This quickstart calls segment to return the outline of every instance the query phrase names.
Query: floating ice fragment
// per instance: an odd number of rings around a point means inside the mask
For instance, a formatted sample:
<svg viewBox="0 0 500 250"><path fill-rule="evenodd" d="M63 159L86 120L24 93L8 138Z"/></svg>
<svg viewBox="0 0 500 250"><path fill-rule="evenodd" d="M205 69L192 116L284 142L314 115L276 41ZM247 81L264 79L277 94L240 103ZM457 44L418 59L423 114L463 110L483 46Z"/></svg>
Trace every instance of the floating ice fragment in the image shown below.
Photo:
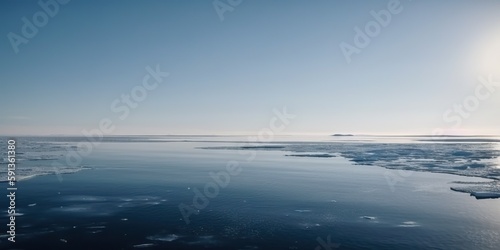
<svg viewBox="0 0 500 250"><path fill-rule="evenodd" d="M147 237L148 240L159 241L164 241L169 242L177 240L177 239L181 237L175 234L170 234L166 235L162 234L159 234L155 235Z"/></svg>
<svg viewBox="0 0 500 250"><path fill-rule="evenodd" d="M477 199L493 199L500 198L500 193L490 192L472 192L470 195L475 197Z"/></svg>
<svg viewBox="0 0 500 250"><path fill-rule="evenodd" d="M303 213L307 213L312 211L310 210L293 210L296 212Z"/></svg>
<svg viewBox="0 0 500 250"><path fill-rule="evenodd" d="M468 185L470 186L453 187L449 188L454 191L468 193L472 196L476 197L476 199L491 199L500 198L500 181L493 181L491 182L453 182L457 184Z"/></svg>
<svg viewBox="0 0 500 250"><path fill-rule="evenodd" d="M156 246L155 244L151 243L147 243L143 244L133 245L134 248L147 248Z"/></svg>
<svg viewBox="0 0 500 250"><path fill-rule="evenodd" d="M25 213L21 213L17 212L12 214L8 214L7 211L4 216L8 217L9 216L23 216L24 214Z"/></svg>
<svg viewBox="0 0 500 250"><path fill-rule="evenodd" d="M327 158L332 158L337 156L330 154L288 154L290 155L286 155L284 156L301 157L310 157Z"/></svg>
<svg viewBox="0 0 500 250"><path fill-rule="evenodd" d="M412 221L406 221L401 224L397 226L399 227L417 227L421 226L416 222Z"/></svg>

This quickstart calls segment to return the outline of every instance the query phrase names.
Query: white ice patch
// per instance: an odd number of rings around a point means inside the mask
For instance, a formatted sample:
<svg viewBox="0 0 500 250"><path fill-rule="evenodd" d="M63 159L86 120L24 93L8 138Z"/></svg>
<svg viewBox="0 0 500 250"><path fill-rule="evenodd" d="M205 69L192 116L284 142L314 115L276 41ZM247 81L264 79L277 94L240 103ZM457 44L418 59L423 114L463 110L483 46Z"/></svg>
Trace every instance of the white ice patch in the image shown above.
<svg viewBox="0 0 500 250"><path fill-rule="evenodd" d="M16 216L16 217L18 216L22 216L25 214L23 213L17 212L12 214L8 214L6 209L5 212L3 216L5 217Z"/></svg>
<svg viewBox="0 0 500 250"><path fill-rule="evenodd" d="M401 224L397 225L397 227L420 227L420 224L414 221L406 221Z"/></svg>
<svg viewBox="0 0 500 250"><path fill-rule="evenodd" d="M149 240L156 241L160 241L171 242L176 240L180 238L181 237L175 234L156 234L158 235L148 236L147 239Z"/></svg>
<svg viewBox="0 0 500 250"><path fill-rule="evenodd" d="M322 225L318 223L299 223L300 228L307 229L316 228L314 227L319 227Z"/></svg>
<svg viewBox="0 0 500 250"><path fill-rule="evenodd" d="M459 184L463 186L454 186L449 189L454 191L468 193L472 196L476 197L476 199L491 199L500 198L500 181L494 181L490 182L455 182L455 184Z"/></svg>
<svg viewBox="0 0 500 250"><path fill-rule="evenodd" d="M134 248L147 248L156 246L156 244L150 243L143 243L145 244L141 244L133 245Z"/></svg>
<svg viewBox="0 0 500 250"><path fill-rule="evenodd" d="M77 147L69 143L56 142L58 138L32 137L20 137L16 142L16 161L24 163L21 165L16 166L16 181L26 180L41 175L57 175L75 173L88 168L80 166L67 166L64 160L67 150L75 150ZM0 168L0 182L5 182L7 179L7 169ZM0 152L0 163L7 163L7 151Z"/></svg>
<svg viewBox="0 0 500 250"><path fill-rule="evenodd" d="M296 212L303 213L308 213L312 211L310 210L293 210Z"/></svg>

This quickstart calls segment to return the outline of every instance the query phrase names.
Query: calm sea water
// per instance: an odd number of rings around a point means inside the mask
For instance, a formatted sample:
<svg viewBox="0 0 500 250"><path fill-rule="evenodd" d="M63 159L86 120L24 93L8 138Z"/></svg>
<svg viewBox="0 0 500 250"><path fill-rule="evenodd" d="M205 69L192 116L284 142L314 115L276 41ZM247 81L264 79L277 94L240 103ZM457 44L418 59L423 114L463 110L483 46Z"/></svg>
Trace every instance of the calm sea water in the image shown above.
<svg viewBox="0 0 500 250"><path fill-rule="evenodd" d="M72 174L38 176L18 183L17 200L18 216L16 220L16 243L7 242L5 231L0 239L1 249L287 249L497 249L500 244L500 199L477 200L467 194L450 191L450 183L454 181L481 181L485 179L427 172L400 172L373 166L355 165L343 158L287 157L283 151L257 151L254 159L248 160L249 154L235 150L207 150L200 147L237 145L229 142L184 142L179 142L102 142L81 164L92 168ZM242 171L220 181L225 185L217 184L210 175L226 173L228 164L233 167L237 166ZM188 222L179 209L180 203L194 208ZM391 186L385 177L391 171L402 178L396 185ZM199 206L193 206L193 199L197 197L197 191L205 193L203 199L195 199ZM7 199L2 202L7 209Z"/></svg>

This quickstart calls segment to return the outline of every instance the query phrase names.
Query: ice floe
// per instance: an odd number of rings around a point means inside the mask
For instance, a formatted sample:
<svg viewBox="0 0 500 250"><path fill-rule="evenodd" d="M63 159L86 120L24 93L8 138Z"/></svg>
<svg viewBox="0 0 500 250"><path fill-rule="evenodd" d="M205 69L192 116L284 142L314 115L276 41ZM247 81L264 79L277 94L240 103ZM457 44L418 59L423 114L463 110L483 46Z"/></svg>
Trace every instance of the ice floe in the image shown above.
<svg viewBox="0 0 500 250"><path fill-rule="evenodd" d="M149 240L156 241L160 241L171 242L176 240L180 238L181 237L175 234L158 234L156 235L148 236L147 239Z"/></svg>
<svg viewBox="0 0 500 250"><path fill-rule="evenodd" d="M147 248L156 246L156 244L150 243L143 243L145 244L141 244L133 245L134 248Z"/></svg>
<svg viewBox="0 0 500 250"><path fill-rule="evenodd" d="M285 156L302 157L312 157L325 158L329 158L336 157L335 155L329 154L290 154Z"/></svg>
<svg viewBox="0 0 500 250"><path fill-rule="evenodd" d="M58 138L40 137L21 137L17 139L16 148L16 162L22 162L22 165L18 165L16 169L16 180L19 181L25 180L42 175L58 175L75 173L90 168L82 166L68 166L64 158L68 150L72 149L76 146L66 142L57 142ZM0 182L5 182L7 179L7 168L0 170ZM0 163L7 163L7 151L0 152Z"/></svg>
<svg viewBox="0 0 500 250"><path fill-rule="evenodd" d="M489 199L500 198L500 181L492 181L490 182L453 182L462 186L456 186L450 187L450 189L459 192L469 193L469 194L477 199Z"/></svg>
<svg viewBox="0 0 500 250"><path fill-rule="evenodd" d="M466 187L451 187L451 190L468 193L479 199L490 198L500 198L500 170L499 166L500 158L500 146L490 140L482 140L461 141L449 140L438 143L387 143L371 142L367 143L353 142L293 142L287 143L279 142L279 146L268 143L258 146L244 146L204 147L204 149L229 150L268 150L288 152L293 152L285 156L306 157L329 157L338 155L347 159L355 165L366 165L383 167L389 169L400 170L423 171L427 172L452 174L464 176L488 178L496 180L488 184L474 185Z"/></svg>
<svg viewBox="0 0 500 250"><path fill-rule="evenodd" d="M420 224L414 221L407 221L403 222L400 224L396 226L398 227L420 227Z"/></svg>
<svg viewBox="0 0 500 250"><path fill-rule="evenodd" d="M296 212L303 213L308 213L312 211L310 210L293 210Z"/></svg>

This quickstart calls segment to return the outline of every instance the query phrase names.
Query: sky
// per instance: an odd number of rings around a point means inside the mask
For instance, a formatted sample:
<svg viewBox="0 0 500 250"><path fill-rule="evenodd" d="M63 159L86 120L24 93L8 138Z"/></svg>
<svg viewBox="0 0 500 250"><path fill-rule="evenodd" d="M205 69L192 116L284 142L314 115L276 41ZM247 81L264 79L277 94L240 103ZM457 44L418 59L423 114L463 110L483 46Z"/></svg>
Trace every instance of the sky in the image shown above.
<svg viewBox="0 0 500 250"><path fill-rule="evenodd" d="M111 122L114 129L107 134L252 134L269 127L278 110L295 116L280 133L285 134L322 134L345 133L368 134L431 134L437 132L448 134L500 134L500 1L430 0L327 1L269 0L118 1L40 0L49 5L48 11L36 1L5 0L0 2L0 89L0 135L81 135L83 131L98 129L103 120ZM155 85L155 79L147 69L169 73L153 89L140 92L145 76ZM122 95L131 95L134 90L136 95L147 93L133 107L123 102Z"/></svg>

